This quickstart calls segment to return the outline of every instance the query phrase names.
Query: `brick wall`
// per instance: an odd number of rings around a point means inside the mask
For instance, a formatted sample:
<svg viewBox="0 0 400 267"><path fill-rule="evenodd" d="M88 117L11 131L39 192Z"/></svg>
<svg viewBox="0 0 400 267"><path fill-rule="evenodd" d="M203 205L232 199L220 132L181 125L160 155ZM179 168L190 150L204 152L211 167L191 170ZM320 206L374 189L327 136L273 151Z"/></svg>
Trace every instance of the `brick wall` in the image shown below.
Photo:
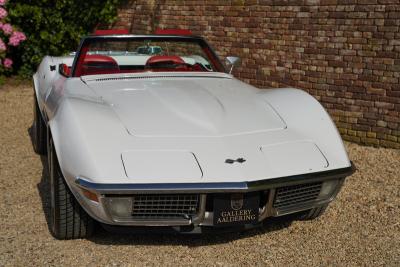
<svg viewBox="0 0 400 267"><path fill-rule="evenodd" d="M118 20L112 27L117 28L128 28L133 33L152 33L155 28L190 28L194 33L205 37L215 49L221 58L230 55L240 56L243 62L240 68L236 69L235 76L260 88L289 86L303 89L317 98L327 109L335 121L344 139L364 144L400 148L400 0L214 0L199 0L195 1L171 0L137 0L128 2L120 7Z"/></svg>

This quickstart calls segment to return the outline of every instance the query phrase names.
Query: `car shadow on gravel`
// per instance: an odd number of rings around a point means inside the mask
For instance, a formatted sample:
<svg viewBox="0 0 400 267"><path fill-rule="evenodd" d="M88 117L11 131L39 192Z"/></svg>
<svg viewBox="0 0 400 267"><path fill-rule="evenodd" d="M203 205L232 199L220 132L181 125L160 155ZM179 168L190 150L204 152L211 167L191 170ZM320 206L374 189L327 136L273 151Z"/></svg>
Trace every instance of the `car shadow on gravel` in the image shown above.
<svg viewBox="0 0 400 267"><path fill-rule="evenodd" d="M45 217L49 233L50 231L50 202L49 191L50 193L49 184L49 175L47 163L47 156L42 155L36 155L41 157L40 158L42 166L42 170L40 182L37 185L38 192L41 199L42 207ZM32 146L33 148L33 124L31 127L27 129L28 134L30 138Z"/></svg>
<svg viewBox="0 0 400 267"><path fill-rule="evenodd" d="M47 156L45 156L41 155L40 157L42 165L42 173L40 182L37 185L38 190L41 200L42 204L42 208L44 213L48 229L50 232L50 198L49 191L50 193L49 184L49 174L47 164Z"/></svg>
<svg viewBox="0 0 400 267"><path fill-rule="evenodd" d="M219 244L228 243L235 240L250 238L254 236L266 234L284 229L290 226L295 219L294 217L285 217L283 218L277 218L267 219L265 223L261 226L251 230L237 231L222 231L214 230L206 233L198 234L184 234L171 231L167 232L163 231L150 231L149 228L145 229L133 229L129 234L129 230L118 232L114 231L110 232L100 227L98 227L94 236L88 239L89 240L97 244L106 245L127 245L146 246L150 245L161 246L181 246L196 247Z"/></svg>
<svg viewBox="0 0 400 267"><path fill-rule="evenodd" d="M170 228L166 229L156 228L124 227L110 231L106 230L99 224L96 225L96 230L94 235L87 240L97 244L106 245L154 245L183 246L193 247L210 245L215 244L228 243L238 239L249 238L258 235L266 234L284 229L290 226L296 217L286 216L280 218L273 218L267 219L263 225L254 229L248 230L229 231L223 230L213 230L200 234L181 234L174 231ZM50 230L50 214L49 183L49 174L47 164L47 156L40 155L42 170L41 179L37 186L38 192L41 198L42 206L49 232ZM32 128L28 128L28 133L32 139Z"/></svg>

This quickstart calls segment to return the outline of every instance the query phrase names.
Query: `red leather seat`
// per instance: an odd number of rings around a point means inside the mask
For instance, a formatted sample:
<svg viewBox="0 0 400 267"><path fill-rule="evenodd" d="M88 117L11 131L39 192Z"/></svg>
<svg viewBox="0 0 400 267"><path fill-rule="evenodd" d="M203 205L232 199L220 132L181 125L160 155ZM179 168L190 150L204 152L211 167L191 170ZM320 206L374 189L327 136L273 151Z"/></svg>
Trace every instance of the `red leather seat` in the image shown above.
<svg viewBox="0 0 400 267"><path fill-rule="evenodd" d="M181 57L177 56L170 56L157 55L150 57L146 62L145 69L150 69L157 72L164 71L188 71L192 69L187 67L185 62Z"/></svg>
<svg viewBox="0 0 400 267"><path fill-rule="evenodd" d="M88 75L105 74L120 73L120 70L117 62L111 57L103 55L86 55L82 67L82 74L80 75Z"/></svg>
<svg viewBox="0 0 400 267"><path fill-rule="evenodd" d="M166 64L184 64L185 62L181 57L177 56L170 56L157 55L150 57L146 62L146 66L154 66Z"/></svg>

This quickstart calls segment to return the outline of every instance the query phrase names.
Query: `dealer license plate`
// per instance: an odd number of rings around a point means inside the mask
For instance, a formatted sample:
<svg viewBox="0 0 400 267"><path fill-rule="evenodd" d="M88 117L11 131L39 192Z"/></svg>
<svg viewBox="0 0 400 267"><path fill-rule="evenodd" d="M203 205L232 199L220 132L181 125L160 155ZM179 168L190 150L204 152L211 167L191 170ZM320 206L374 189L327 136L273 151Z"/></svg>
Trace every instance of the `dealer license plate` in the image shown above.
<svg viewBox="0 0 400 267"><path fill-rule="evenodd" d="M232 194L218 194L214 195L214 205L213 220L214 226L229 226L233 225L254 224L258 222L259 208L259 193L234 193Z"/></svg>

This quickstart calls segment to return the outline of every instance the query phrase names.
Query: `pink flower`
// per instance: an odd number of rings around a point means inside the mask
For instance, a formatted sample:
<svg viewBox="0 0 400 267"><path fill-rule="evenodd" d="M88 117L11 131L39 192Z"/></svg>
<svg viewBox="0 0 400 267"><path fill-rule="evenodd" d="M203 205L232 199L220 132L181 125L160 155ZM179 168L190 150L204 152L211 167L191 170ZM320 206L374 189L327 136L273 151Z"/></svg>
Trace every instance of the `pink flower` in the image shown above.
<svg viewBox="0 0 400 267"><path fill-rule="evenodd" d="M6 50L6 46L3 40L1 38L0 41L0 51L2 51Z"/></svg>
<svg viewBox="0 0 400 267"><path fill-rule="evenodd" d="M2 25L1 27L3 31L6 35L10 35L13 31L13 29L11 25L7 23L7 24Z"/></svg>
<svg viewBox="0 0 400 267"><path fill-rule="evenodd" d="M8 14L6 10L4 8L0 8L0 19L4 19Z"/></svg>
<svg viewBox="0 0 400 267"><path fill-rule="evenodd" d="M7 68L11 68L13 63L13 61L11 59L7 58L5 58L3 62L4 67Z"/></svg>
<svg viewBox="0 0 400 267"><path fill-rule="evenodd" d="M9 39L9 45L16 46L18 46L22 40L23 41L27 39L26 38L25 34L21 32L15 31L15 33L14 31Z"/></svg>
<svg viewBox="0 0 400 267"><path fill-rule="evenodd" d="M0 6L4 6L6 4L7 0L0 0Z"/></svg>

